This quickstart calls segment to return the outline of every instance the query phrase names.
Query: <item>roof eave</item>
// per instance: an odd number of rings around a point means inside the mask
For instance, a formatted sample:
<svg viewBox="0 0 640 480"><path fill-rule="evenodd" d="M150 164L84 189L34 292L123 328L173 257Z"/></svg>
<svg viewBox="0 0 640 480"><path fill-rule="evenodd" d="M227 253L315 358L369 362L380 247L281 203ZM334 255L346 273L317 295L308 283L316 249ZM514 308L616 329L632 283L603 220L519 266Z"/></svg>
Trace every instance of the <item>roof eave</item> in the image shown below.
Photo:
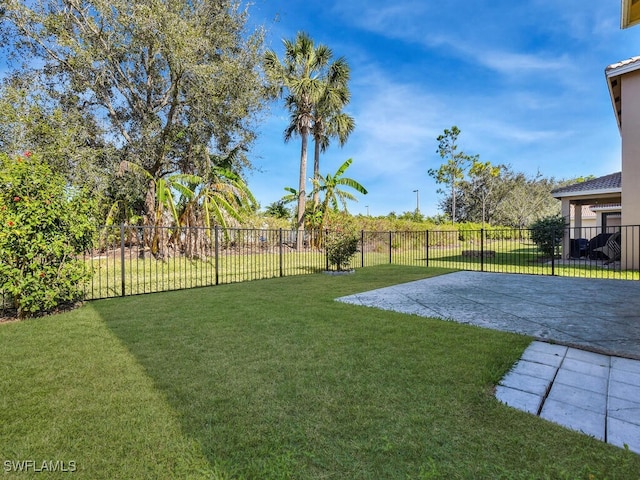
<svg viewBox="0 0 640 480"><path fill-rule="evenodd" d="M621 135L621 113L618 109L616 103L616 96L613 84L615 79L619 85L620 80L619 75L610 75L609 71L605 70L605 74L606 76L608 89L614 113L619 132Z"/></svg>
<svg viewBox="0 0 640 480"><path fill-rule="evenodd" d="M619 102L621 102L621 77L626 74L636 71L640 69L640 57L633 57L633 58L607 66L605 70L605 75L610 96L619 131L621 134L621 106L619 107L616 98L620 98Z"/></svg>
<svg viewBox="0 0 640 480"><path fill-rule="evenodd" d="M568 192L561 192L553 193L552 191L552 196L557 199L573 197L582 197L614 195L623 193L621 188L610 188L608 189L598 189L578 191Z"/></svg>
<svg viewBox="0 0 640 480"><path fill-rule="evenodd" d="M636 25L640 23L640 18L632 18L631 11L631 0L622 0L621 11L621 21L620 28L623 29Z"/></svg>

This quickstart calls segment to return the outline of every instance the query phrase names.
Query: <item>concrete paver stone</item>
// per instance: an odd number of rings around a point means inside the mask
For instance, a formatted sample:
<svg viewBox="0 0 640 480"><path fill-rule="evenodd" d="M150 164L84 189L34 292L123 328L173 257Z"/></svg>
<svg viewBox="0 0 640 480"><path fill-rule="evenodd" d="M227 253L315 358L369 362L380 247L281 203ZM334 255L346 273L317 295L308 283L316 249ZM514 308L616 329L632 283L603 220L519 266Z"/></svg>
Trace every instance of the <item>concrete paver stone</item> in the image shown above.
<svg viewBox="0 0 640 480"><path fill-rule="evenodd" d="M605 428L606 416L603 414L596 414L588 410L564 402L553 400L547 400L544 404L540 416L543 418L594 437L600 440L605 440Z"/></svg>
<svg viewBox="0 0 640 480"><path fill-rule="evenodd" d="M506 404L512 407L532 414L537 415L543 400L543 396L508 387L499 384L496 388L496 397Z"/></svg>

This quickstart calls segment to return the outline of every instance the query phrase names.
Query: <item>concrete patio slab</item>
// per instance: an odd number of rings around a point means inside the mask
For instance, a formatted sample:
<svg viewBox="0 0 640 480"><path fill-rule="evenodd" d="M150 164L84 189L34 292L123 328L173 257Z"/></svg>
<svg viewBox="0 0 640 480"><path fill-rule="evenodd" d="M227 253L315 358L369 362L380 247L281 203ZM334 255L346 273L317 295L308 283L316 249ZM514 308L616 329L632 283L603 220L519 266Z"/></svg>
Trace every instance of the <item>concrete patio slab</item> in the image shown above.
<svg viewBox="0 0 640 480"><path fill-rule="evenodd" d="M640 426L621 421L614 418L609 417L607 421L607 429L609 433L607 438L608 442L619 447L624 448L626 444L632 452L640 453Z"/></svg>
<svg viewBox="0 0 640 480"><path fill-rule="evenodd" d="M630 450L640 454L640 282L617 280L584 279L473 272L454 273L339 298L341 302L454 321L481 327L529 335L540 340L532 342L519 360L496 387L496 397L505 404L621 447L628 446Z"/></svg>
<svg viewBox="0 0 640 480"><path fill-rule="evenodd" d="M478 272L457 272L453 273L347 296L337 299L343 302L419 315L452 320L473 325L520 333L608 355L640 359L640 282L624 280L592 279Z"/></svg>

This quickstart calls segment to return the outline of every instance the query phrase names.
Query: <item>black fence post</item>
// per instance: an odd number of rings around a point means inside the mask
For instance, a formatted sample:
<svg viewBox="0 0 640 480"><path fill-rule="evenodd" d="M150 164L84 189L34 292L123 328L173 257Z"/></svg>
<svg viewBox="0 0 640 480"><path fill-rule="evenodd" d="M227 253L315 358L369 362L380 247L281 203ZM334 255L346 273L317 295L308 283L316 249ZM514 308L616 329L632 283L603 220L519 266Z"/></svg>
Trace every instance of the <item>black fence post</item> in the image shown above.
<svg viewBox="0 0 640 480"><path fill-rule="evenodd" d="M485 256L484 245L484 228L481 228L480 233L481 236L480 241L480 245L481 265L481 272L484 272L484 260Z"/></svg>
<svg viewBox="0 0 640 480"><path fill-rule="evenodd" d="M364 242L364 230L361 230L361 238L360 242L361 246L361 268L364 268L364 251L365 247Z"/></svg>
<svg viewBox="0 0 640 480"><path fill-rule="evenodd" d="M554 230L552 230L552 271L551 275L555 277L555 266L556 246L556 237L555 239L557 232Z"/></svg>
<svg viewBox="0 0 640 480"><path fill-rule="evenodd" d="M219 226L215 225L214 229L215 247L215 285L219 285Z"/></svg>
<svg viewBox="0 0 640 480"><path fill-rule="evenodd" d="M279 276L283 278L283 232L281 227L279 230Z"/></svg>
<svg viewBox="0 0 640 480"><path fill-rule="evenodd" d="M389 264L392 264L392 231L389 231Z"/></svg>
<svg viewBox="0 0 640 480"><path fill-rule="evenodd" d="M125 227L124 223L121 223L120 228L120 236L121 258L121 296L124 297L126 293L125 282L126 275L125 272Z"/></svg>
<svg viewBox="0 0 640 480"><path fill-rule="evenodd" d="M425 233L425 247L426 263L426 267L429 267L429 230L426 230Z"/></svg>
<svg viewBox="0 0 640 480"><path fill-rule="evenodd" d="M328 233L328 229L325 229L324 234L324 239L325 259L325 270L329 272L329 254L327 246Z"/></svg>

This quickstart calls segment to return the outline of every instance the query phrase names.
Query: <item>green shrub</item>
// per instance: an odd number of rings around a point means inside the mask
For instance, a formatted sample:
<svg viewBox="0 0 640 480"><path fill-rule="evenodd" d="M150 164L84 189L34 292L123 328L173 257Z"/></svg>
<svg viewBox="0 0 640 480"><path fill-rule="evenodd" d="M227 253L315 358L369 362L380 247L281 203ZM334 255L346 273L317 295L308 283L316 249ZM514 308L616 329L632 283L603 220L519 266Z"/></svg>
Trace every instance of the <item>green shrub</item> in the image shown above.
<svg viewBox="0 0 640 480"><path fill-rule="evenodd" d="M336 271L349 270L350 262L354 255L358 252L359 238L355 233L339 231L329 232L327 236L325 245L328 259L330 266L335 267Z"/></svg>
<svg viewBox="0 0 640 480"><path fill-rule="evenodd" d="M88 277L89 272L79 255L91 244L95 229L89 218L94 204L85 195L67 188L62 177L53 173L47 164L38 157L27 152L24 156L13 158L0 153L0 290L22 318L50 311L63 304L74 302L82 296L82 284Z"/></svg>
<svg viewBox="0 0 640 480"><path fill-rule="evenodd" d="M538 220L530 226L531 234L531 239L538 247L538 248L544 255L554 256L561 245L566 225L564 218L559 215L553 215Z"/></svg>
<svg viewBox="0 0 640 480"><path fill-rule="evenodd" d="M479 241L482 225L476 223L467 222L455 224L458 231L458 237L459 241L465 242L472 241Z"/></svg>

